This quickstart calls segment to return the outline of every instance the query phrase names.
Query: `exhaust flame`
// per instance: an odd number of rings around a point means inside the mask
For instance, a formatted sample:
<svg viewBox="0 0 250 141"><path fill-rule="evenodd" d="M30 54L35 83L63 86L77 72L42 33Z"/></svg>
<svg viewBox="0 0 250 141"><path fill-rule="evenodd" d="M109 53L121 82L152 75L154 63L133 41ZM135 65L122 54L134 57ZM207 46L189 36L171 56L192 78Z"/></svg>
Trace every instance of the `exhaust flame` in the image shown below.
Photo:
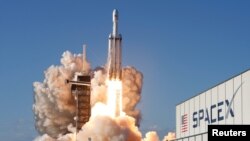
<svg viewBox="0 0 250 141"><path fill-rule="evenodd" d="M108 87L107 96L108 100L107 98L107 105L110 113L109 113L111 117L115 117L124 115L124 114L122 110L122 82L119 80L108 80L107 83Z"/></svg>

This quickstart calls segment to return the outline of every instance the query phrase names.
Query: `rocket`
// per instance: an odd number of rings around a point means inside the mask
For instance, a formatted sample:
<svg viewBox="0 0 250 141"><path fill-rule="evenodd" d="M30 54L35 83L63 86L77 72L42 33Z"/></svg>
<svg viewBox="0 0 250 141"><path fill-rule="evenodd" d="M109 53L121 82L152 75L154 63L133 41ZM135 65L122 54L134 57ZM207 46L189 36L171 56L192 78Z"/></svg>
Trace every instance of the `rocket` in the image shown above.
<svg viewBox="0 0 250 141"><path fill-rule="evenodd" d="M111 80L121 80L122 78L122 67L121 69L122 62L121 64L122 58L122 51L121 44L122 38L121 34L118 34L118 10L114 9L113 12L112 17L113 15L113 31L109 36L109 42L108 53L107 68L108 78Z"/></svg>

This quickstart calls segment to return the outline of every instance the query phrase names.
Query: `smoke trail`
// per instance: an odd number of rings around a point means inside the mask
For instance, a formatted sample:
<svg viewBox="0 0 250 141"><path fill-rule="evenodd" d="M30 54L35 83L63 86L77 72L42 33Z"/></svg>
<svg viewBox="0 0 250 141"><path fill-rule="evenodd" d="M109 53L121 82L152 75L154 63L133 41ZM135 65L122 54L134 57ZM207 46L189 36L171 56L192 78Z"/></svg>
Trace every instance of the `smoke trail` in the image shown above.
<svg viewBox="0 0 250 141"><path fill-rule="evenodd" d="M94 141L158 141L159 139L155 132L149 132L143 140L138 127L141 117L140 111L136 107L141 98L141 93L143 78L142 73L132 67L127 67L123 69L123 78L122 82L123 86L123 110L127 115L113 118L106 115L105 111L107 98L106 72L104 68L98 68L91 72L92 76L91 83L91 100L92 114L89 121L83 126L81 132L80 130L76 137L74 133L75 130L72 126L74 122L73 118L74 118L76 110L74 98L71 93L70 85L64 83L66 79L72 79L74 75L82 71L90 71L90 65L87 61L82 59L82 55L73 54L68 51L63 53L61 60L61 65L57 66L51 65L44 73L45 78L43 82L33 82L34 92L34 101L33 108L35 119L36 128L41 135L34 140L37 141L72 141L76 138L79 140L87 140L90 138Z"/></svg>

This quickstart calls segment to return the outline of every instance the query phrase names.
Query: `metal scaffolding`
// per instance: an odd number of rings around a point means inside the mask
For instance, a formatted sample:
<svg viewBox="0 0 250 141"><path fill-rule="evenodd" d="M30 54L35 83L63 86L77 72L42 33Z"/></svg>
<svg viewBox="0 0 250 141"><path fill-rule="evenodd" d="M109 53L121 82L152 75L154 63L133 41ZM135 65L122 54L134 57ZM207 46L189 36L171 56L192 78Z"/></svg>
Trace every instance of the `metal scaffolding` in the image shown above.
<svg viewBox="0 0 250 141"><path fill-rule="evenodd" d="M78 75L77 77L77 81L72 81L66 80L68 81L66 82L71 84L71 91L75 98L76 106L76 116L75 120L76 132L77 134L78 132L86 122L88 122L91 115L90 95L91 94L90 85L90 75Z"/></svg>

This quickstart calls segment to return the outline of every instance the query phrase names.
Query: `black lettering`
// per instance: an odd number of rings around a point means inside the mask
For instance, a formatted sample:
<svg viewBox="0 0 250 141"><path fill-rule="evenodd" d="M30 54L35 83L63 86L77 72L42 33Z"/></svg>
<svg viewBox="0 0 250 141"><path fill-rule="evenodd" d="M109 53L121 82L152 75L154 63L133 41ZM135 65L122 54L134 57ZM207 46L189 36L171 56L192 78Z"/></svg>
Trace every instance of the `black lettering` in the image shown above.
<svg viewBox="0 0 250 141"><path fill-rule="evenodd" d="M223 102L220 102L216 105L218 105L218 121L224 120L224 115L223 117L220 113L222 112L222 109L220 108L223 104L225 102L221 101Z"/></svg>
<svg viewBox="0 0 250 141"><path fill-rule="evenodd" d="M205 121L209 122L207 123L210 124L210 120L208 110L206 107L206 114Z"/></svg>
<svg viewBox="0 0 250 141"><path fill-rule="evenodd" d="M212 114L213 116L212 112L213 114L213 109L217 107L216 106L215 104L211 106L210 109L211 119L211 123L217 122L216 121L216 117L214 120L213 118Z"/></svg>
<svg viewBox="0 0 250 141"><path fill-rule="evenodd" d="M203 118L204 120L204 111L205 110L201 109L199 111L199 123L198 123L200 126L200 122Z"/></svg>
<svg viewBox="0 0 250 141"><path fill-rule="evenodd" d="M197 112L194 112L193 115L193 119L194 125L193 123L193 128L196 128L198 124L198 120L196 116L197 114Z"/></svg>
<svg viewBox="0 0 250 141"><path fill-rule="evenodd" d="M229 103L230 104L228 100L225 100L225 102L228 108L229 112L232 117L234 117L234 113L231 107L229 107ZM226 116L226 118L227 118L227 117Z"/></svg>

